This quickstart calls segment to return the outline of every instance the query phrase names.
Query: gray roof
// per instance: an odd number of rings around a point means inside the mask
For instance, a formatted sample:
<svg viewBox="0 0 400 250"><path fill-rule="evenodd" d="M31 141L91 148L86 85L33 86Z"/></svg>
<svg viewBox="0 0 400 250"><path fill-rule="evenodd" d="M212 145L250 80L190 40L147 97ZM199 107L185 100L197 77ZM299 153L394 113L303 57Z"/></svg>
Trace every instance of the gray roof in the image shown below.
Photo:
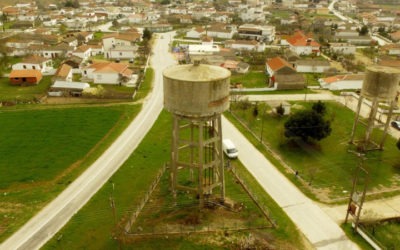
<svg viewBox="0 0 400 250"><path fill-rule="evenodd" d="M297 65L315 66L328 66L328 67L330 66L330 62L325 60L298 60L294 63Z"/></svg>
<svg viewBox="0 0 400 250"><path fill-rule="evenodd" d="M51 86L52 88L69 89L76 89L83 90L90 87L91 86L87 83L79 82L75 82L59 81L55 81L53 85Z"/></svg>

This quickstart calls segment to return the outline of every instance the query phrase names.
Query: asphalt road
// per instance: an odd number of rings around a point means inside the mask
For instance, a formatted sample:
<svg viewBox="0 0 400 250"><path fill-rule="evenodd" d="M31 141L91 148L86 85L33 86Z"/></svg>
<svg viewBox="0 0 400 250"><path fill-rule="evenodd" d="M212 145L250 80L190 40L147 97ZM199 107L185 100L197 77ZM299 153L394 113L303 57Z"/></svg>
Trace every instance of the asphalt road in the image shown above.
<svg viewBox="0 0 400 250"><path fill-rule="evenodd" d="M138 145L156 120L163 107L162 71L166 67L176 63L172 56L168 53L169 39L157 39L155 44L151 61L152 66L155 70L155 74L154 89L148 98L144 101L142 110L135 119L104 154L55 199L50 203L0 246L1 250L27 249L31 250L38 249L54 236L53 235L65 225L69 220L104 184L118 169L126 160Z"/></svg>

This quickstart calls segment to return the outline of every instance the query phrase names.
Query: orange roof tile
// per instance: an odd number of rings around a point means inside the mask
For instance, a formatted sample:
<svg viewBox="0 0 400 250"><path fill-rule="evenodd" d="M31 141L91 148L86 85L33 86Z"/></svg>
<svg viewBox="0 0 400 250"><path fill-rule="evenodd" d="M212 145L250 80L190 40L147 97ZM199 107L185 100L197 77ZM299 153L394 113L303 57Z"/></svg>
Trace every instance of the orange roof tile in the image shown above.
<svg viewBox="0 0 400 250"><path fill-rule="evenodd" d="M94 68L95 70L95 72L113 72L122 73L128 68L128 64L109 62L98 62L100 63L95 63L89 66L89 68Z"/></svg>
<svg viewBox="0 0 400 250"><path fill-rule="evenodd" d="M268 60L267 63L270 68L274 71L276 71L284 67L288 67L294 70L295 70L292 65L285 60L280 57L275 57L273 58Z"/></svg>
<svg viewBox="0 0 400 250"><path fill-rule="evenodd" d="M72 68L70 65L66 64L62 64L58 70L57 69L56 76L60 77L64 77L68 76L69 72L73 69Z"/></svg>
<svg viewBox="0 0 400 250"><path fill-rule="evenodd" d="M41 78L42 76L41 72L38 70L12 70L10 74L9 73L9 78L15 78L30 77L34 77Z"/></svg>

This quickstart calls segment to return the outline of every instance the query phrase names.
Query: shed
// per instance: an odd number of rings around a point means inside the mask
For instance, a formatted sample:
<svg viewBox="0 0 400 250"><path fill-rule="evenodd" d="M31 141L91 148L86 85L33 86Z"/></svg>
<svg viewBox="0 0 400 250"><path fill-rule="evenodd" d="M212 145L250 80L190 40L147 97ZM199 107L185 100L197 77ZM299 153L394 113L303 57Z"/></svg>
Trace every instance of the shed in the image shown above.
<svg viewBox="0 0 400 250"><path fill-rule="evenodd" d="M12 70L9 76L9 77L11 84L16 85L35 85L39 83L42 78L42 73L38 70Z"/></svg>
<svg viewBox="0 0 400 250"><path fill-rule="evenodd" d="M91 86L87 83L79 82L56 81L51 86L50 88L49 95L55 96L54 92L55 93L62 93L62 95L66 95L79 96L82 94L83 90L88 88Z"/></svg>
<svg viewBox="0 0 400 250"><path fill-rule="evenodd" d="M276 89L280 90L299 89L304 89L305 87L305 80L304 75L295 73L296 74L276 74L275 77L275 81L274 86L275 84Z"/></svg>

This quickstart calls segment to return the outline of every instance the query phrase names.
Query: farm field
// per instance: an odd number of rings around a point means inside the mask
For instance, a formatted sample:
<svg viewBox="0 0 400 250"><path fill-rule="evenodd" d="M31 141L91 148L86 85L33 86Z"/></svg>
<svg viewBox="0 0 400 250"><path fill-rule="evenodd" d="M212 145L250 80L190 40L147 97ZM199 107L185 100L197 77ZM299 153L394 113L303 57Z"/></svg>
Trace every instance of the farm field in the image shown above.
<svg viewBox="0 0 400 250"><path fill-rule="evenodd" d="M81 107L69 108L57 106L51 108L42 106L38 109L23 110L4 108L0 114L0 154L4 157L0 157L0 192L2 196L0 203L0 241L2 241L30 218L67 186L95 160L116 138L137 114L140 109L140 105L115 105L107 107Z"/></svg>

